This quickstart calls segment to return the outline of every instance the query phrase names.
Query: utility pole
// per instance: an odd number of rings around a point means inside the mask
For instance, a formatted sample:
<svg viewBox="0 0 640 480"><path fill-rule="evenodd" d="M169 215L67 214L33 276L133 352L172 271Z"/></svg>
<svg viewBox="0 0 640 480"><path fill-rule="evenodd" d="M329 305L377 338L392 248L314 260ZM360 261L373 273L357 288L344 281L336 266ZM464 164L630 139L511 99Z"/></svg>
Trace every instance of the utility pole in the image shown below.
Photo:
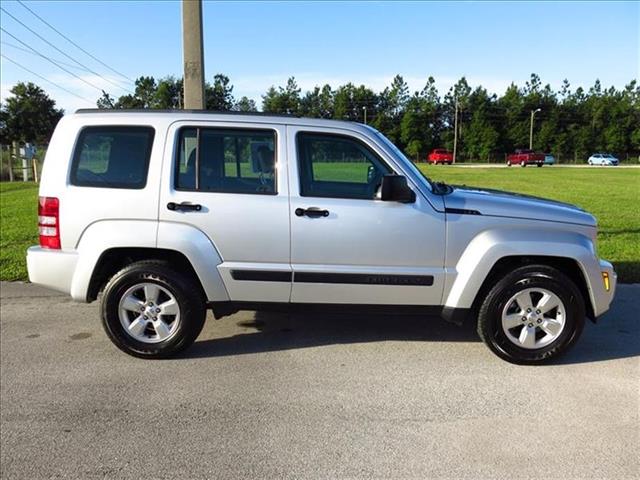
<svg viewBox="0 0 640 480"><path fill-rule="evenodd" d="M532 150L533 140L533 126L534 118L535 114L541 111L540 107L539 109L533 110L531 112L530 131L530 138L529 149Z"/></svg>
<svg viewBox="0 0 640 480"><path fill-rule="evenodd" d="M367 122L367 107L365 106L361 107L363 108L364 116L364 123L366 126Z"/></svg>
<svg viewBox="0 0 640 480"><path fill-rule="evenodd" d="M202 17L202 0L182 0L182 9L183 43L184 79L184 109L196 109L200 110L205 108L204 94L204 71L203 48Z"/></svg>
<svg viewBox="0 0 640 480"><path fill-rule="evenodd" d="M458 122L458 109L459 107L457 98L456 97L455 104L454 126L454 136L453 157L453 161L454 165L456 162L457 148L457 144Z"/></svg>

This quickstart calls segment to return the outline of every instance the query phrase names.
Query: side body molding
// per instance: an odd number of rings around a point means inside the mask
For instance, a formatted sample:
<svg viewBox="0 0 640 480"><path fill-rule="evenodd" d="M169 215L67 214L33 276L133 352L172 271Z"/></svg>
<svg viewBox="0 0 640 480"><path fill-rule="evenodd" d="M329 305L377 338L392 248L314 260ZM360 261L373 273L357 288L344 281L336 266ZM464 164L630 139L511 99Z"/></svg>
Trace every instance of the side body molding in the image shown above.
<svg viewBox="0 0 640 480"><path fill-rule="evenodd" d="M452 283L444 295L444 306L454 308L470 308L485 279L495 264L502 258L513 256L537 256L560 257L572 259L578 263L586 282L590 298L585 300L590 301L595 310L601 302L596 301L604 292L599 284L593 285L591 279L600 278L600 266L594 254L594 248L591 239L579 233L554 230L549 230L541 233L538 229L536 236L532 236L530 230L506 227L484 231L475 237L464 250L451 277Z"/></svg>

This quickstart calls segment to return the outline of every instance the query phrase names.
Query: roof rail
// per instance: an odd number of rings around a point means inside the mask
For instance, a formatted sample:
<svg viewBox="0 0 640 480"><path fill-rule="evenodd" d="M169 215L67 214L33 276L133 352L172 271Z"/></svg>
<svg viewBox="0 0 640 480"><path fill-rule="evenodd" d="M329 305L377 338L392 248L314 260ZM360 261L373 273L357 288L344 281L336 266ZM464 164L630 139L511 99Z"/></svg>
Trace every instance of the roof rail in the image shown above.
<svg viewBox="0 0 640 480"><path fill-rule="evenodd" d="M75 114L100 113L171 113L185 113L234 115L257 116L287 117L292 118L302 118L302 116L293 114L272 113L266 112L252 112L230 111L203 110L189 109L111 109L89 108L84 108L75 110Z"/></svg>

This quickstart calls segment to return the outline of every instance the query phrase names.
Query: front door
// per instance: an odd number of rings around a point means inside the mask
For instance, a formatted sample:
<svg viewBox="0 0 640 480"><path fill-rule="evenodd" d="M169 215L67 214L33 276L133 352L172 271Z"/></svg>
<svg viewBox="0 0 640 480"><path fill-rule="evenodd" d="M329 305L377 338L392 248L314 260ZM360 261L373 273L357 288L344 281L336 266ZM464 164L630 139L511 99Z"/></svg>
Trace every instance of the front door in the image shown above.
<svg viewBox="0 0 640 480"><path fill-rule="evenodd" d="M290 183L291 261L294 274L291 301L297 303L373 304L398 305L440 305L444 283L445 218L443 213L435 211L425 197L412 185L417 194L415 203L406 204L379 200L379 188L384 174L396 173L384 151L363 135L337 129L310 129L288 126Z"/></svg>
<svg viewBox="0 0 640 480"><path fill-rule="evenodd" d="M217 250L222 260L221 264L212 263L209 268L217 268L222 277L230 299L236 301L288 302L290 297L291 281L288 183L287 179L285 127L243 123L240 129L237 123L203 122L196 124L175 124L169 129L168 138L175 138L174 146L167 145L165 163L159 215L161 221L188 224L207 235Z"/></svg>

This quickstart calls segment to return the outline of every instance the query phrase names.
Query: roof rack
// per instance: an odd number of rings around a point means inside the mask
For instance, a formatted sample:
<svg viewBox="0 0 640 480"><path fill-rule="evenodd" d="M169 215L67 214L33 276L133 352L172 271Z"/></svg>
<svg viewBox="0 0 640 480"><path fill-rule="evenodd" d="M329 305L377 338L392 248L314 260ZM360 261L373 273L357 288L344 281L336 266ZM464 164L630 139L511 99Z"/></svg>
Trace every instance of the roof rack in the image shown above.
<svg viewBox="0 0 640 480"><path fill-rule="evenodd" d="M203 110L189 109L111 109L89 108L75 110L75 114L100 113L166 113L186 113L235 115L256 116L286 117L291 118L303 118L299 115L263 112L252 112L230 111Z"/></svg>

